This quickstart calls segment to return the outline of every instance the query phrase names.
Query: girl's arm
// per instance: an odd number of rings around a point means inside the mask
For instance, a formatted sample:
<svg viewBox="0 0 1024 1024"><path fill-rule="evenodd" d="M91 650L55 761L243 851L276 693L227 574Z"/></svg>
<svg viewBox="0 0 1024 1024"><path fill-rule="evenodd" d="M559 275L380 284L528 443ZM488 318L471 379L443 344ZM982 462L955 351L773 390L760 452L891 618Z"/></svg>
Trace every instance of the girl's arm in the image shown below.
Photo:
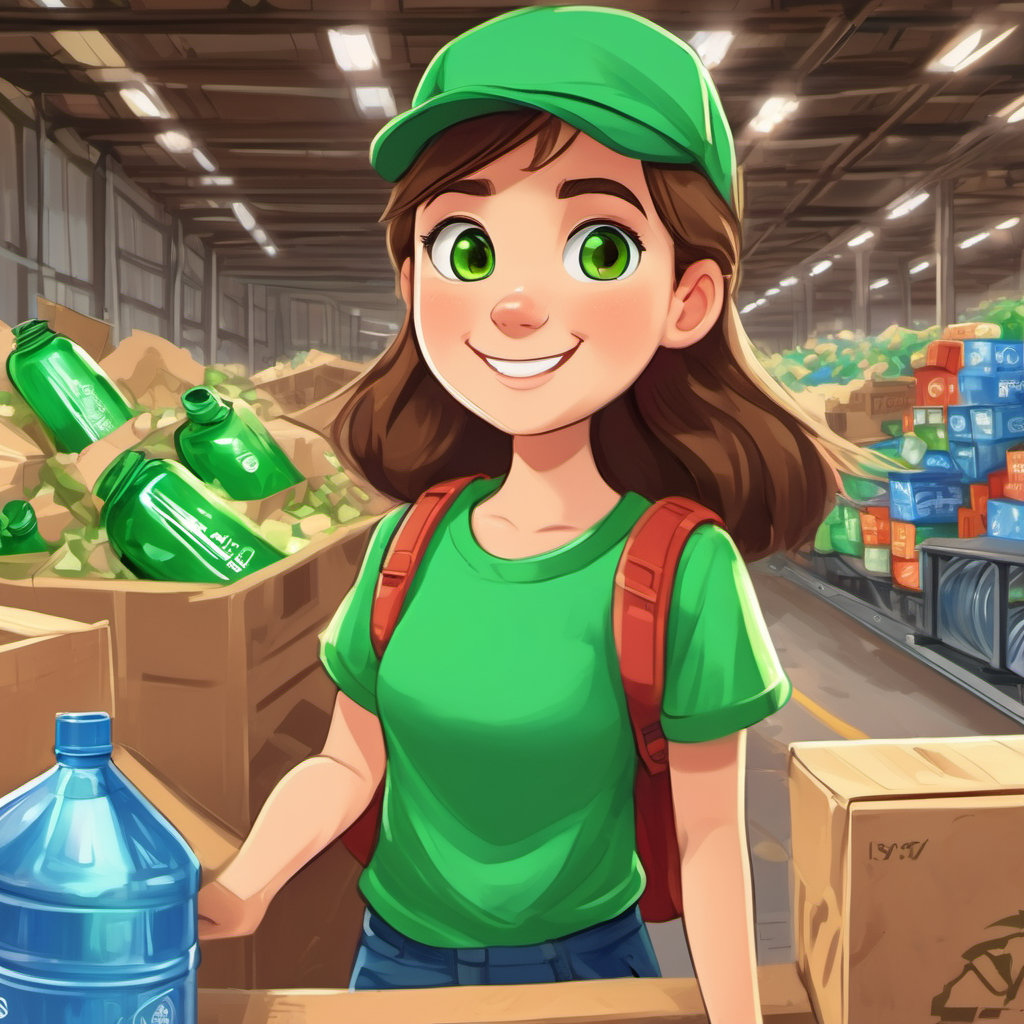
<svg viewBox="0 0 1024 1024"><path fill-rule="evenodd" d="M338 692L329 732L321 754L304 760L284 776L267 799L244 845L216 880L206 885L199 895L200 939L249 934L257 927L274 895L297 871L338 836L363 813L385 772L386 755L379 719L343 693Z"/></svg>
<svg viewBox="0 0 1024 1024"><path fill-rule="evenodd" d="M669 764L674 812L681 858L681 887L686 933L692 959L710 1024L762 1024L757 972L751 873L746 834L744 789L746 732L742 730L719 739L692 743L669 742Z"/></svg>

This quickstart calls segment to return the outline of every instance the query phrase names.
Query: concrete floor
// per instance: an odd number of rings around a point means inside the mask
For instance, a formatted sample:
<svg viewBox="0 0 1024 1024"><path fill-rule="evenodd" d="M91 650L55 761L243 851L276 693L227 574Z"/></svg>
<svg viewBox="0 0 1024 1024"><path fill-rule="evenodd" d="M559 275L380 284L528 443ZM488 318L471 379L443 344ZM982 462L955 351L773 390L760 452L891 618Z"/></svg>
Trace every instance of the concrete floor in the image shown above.
<svg viewBox="0 0 1024 1024"><path fill-rule="evenodd" d="M759 965L793 961L789 802L787 784L787 750L792 741L870 738L910 738L1021 734L1022 724L911 655L899 649L798 584L771 573L762 563L749 568L764 617L784 668L794 687L794 697L776 714L748 731L747 763L748 834L752 858ZM679 921L648 926L664 976L692 977L694 973Z"/></svg>

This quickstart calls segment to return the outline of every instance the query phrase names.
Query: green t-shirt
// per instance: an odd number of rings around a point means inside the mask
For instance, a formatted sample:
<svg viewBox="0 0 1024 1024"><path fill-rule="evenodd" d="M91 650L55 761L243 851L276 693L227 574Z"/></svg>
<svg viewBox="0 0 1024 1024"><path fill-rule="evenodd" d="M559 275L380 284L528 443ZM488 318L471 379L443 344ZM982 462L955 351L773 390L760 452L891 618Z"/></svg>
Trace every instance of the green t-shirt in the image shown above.
<svg viewBox="0 0 1024 1024"><path fill-rule="evenodd" d="M365 899L386 922L415 940L443 948L540 943L598 924L623 912L641 896L646 880L635 850L633 787L637 758L611 629L614 574L627 534L650 502L627 492L608 515L571 542L547 553L519 559L502 559L486 553L474 539L468 513L504 480L475 480L459 496L432 539L410 589L401 618L380 662L373 652L369 634L370 606L384 551L408 505L387 514L374 533L358 579L321 637L321 658L329 674L346 694L380 718L388 756L381 837L359 884ZM669 740L688 742L717 738L752 725L784 705L791 691L761 616L745 565L727 533L710 523L695 529L679 563L670 618L662 724Z"/></svg>

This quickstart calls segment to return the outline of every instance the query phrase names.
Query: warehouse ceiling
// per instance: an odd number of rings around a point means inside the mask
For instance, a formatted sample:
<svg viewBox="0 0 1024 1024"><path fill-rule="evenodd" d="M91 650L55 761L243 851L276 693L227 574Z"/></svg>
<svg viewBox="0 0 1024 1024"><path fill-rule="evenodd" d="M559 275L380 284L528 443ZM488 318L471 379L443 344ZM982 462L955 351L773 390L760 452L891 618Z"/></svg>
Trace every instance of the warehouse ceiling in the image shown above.
<svg viewBox="0 0 1024 1024"><path fill-rule="evenodd" d="M390 88L398 111L407 108L427 61L452 37L517 5L433 0L102 0L8 0L0 4L0 77L41 98L44 117L55 129L68 128L121 162L127 173L221 254L221 272L248 280L344 287L384 306L393 304L393 277L378 221L389 189L367 163L368 143L387 118L361 113L354 90L362 86ZM815 279L815 306L849 310L854 258L846 242L866 227L875 229L870 276L896 278L901 262L932 258L936 191L948 180L955 191L954 237L958 242L1024 212L1024 120L1012 122L1007 114L1024 89L1024 3L910 0L836 4L757 0L693 4L651 1L620 3L691 42L697 32L729 30L735 37L713 75L735 133L744 182L745 255L740 302L754 299L827 256L842 259ZM956 254L958 295L979 293L1020 270L1024 229L1018 224ZM333 56L327 30L347 26L367 27L380 63L371 71L342 72ZM957 38L978 28L988 40L1015 29L975 62L953 73L928 68ZM145 82L169 117L141 117L127 106L120 91L131 80ZM769 97L789 95L799 102L795 110L767 135L750 125ZM172 155L154 141L157 132L184 131L216 169L201 170L193 153ZM231 202L244 202L278 253L271 257L238 222ZM906 217L886 219L891 205L923 188L932 196ZM785 290L753 315L790 318L795 304ZM913 277L915 305L935 294L932 270Z"/></svg>

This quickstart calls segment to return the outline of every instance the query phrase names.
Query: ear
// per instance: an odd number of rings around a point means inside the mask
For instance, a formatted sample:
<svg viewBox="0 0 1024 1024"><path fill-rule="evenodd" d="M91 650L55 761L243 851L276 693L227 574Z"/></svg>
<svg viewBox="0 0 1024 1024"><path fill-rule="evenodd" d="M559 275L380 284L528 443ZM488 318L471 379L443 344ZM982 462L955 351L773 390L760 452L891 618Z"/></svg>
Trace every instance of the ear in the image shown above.
<svg viewBox="0 0 1024 1024"><path fill-rule="evenodd" d="M412 309L412 283L411 279L412 271L412 262L411 258L406 258L402 263L399 276L399 286L402 299L408 309Z"/></svg>
<svg viewBox="0 0 1024 1024"><path fill-rule="evenodd" d="M725 284L722 272L715 260L703 259L691 264L683 273L673 293L667 314L663 338L661 344L669 348L685 348L701 340L718 320L723 307L725 296Z"/></svg>

